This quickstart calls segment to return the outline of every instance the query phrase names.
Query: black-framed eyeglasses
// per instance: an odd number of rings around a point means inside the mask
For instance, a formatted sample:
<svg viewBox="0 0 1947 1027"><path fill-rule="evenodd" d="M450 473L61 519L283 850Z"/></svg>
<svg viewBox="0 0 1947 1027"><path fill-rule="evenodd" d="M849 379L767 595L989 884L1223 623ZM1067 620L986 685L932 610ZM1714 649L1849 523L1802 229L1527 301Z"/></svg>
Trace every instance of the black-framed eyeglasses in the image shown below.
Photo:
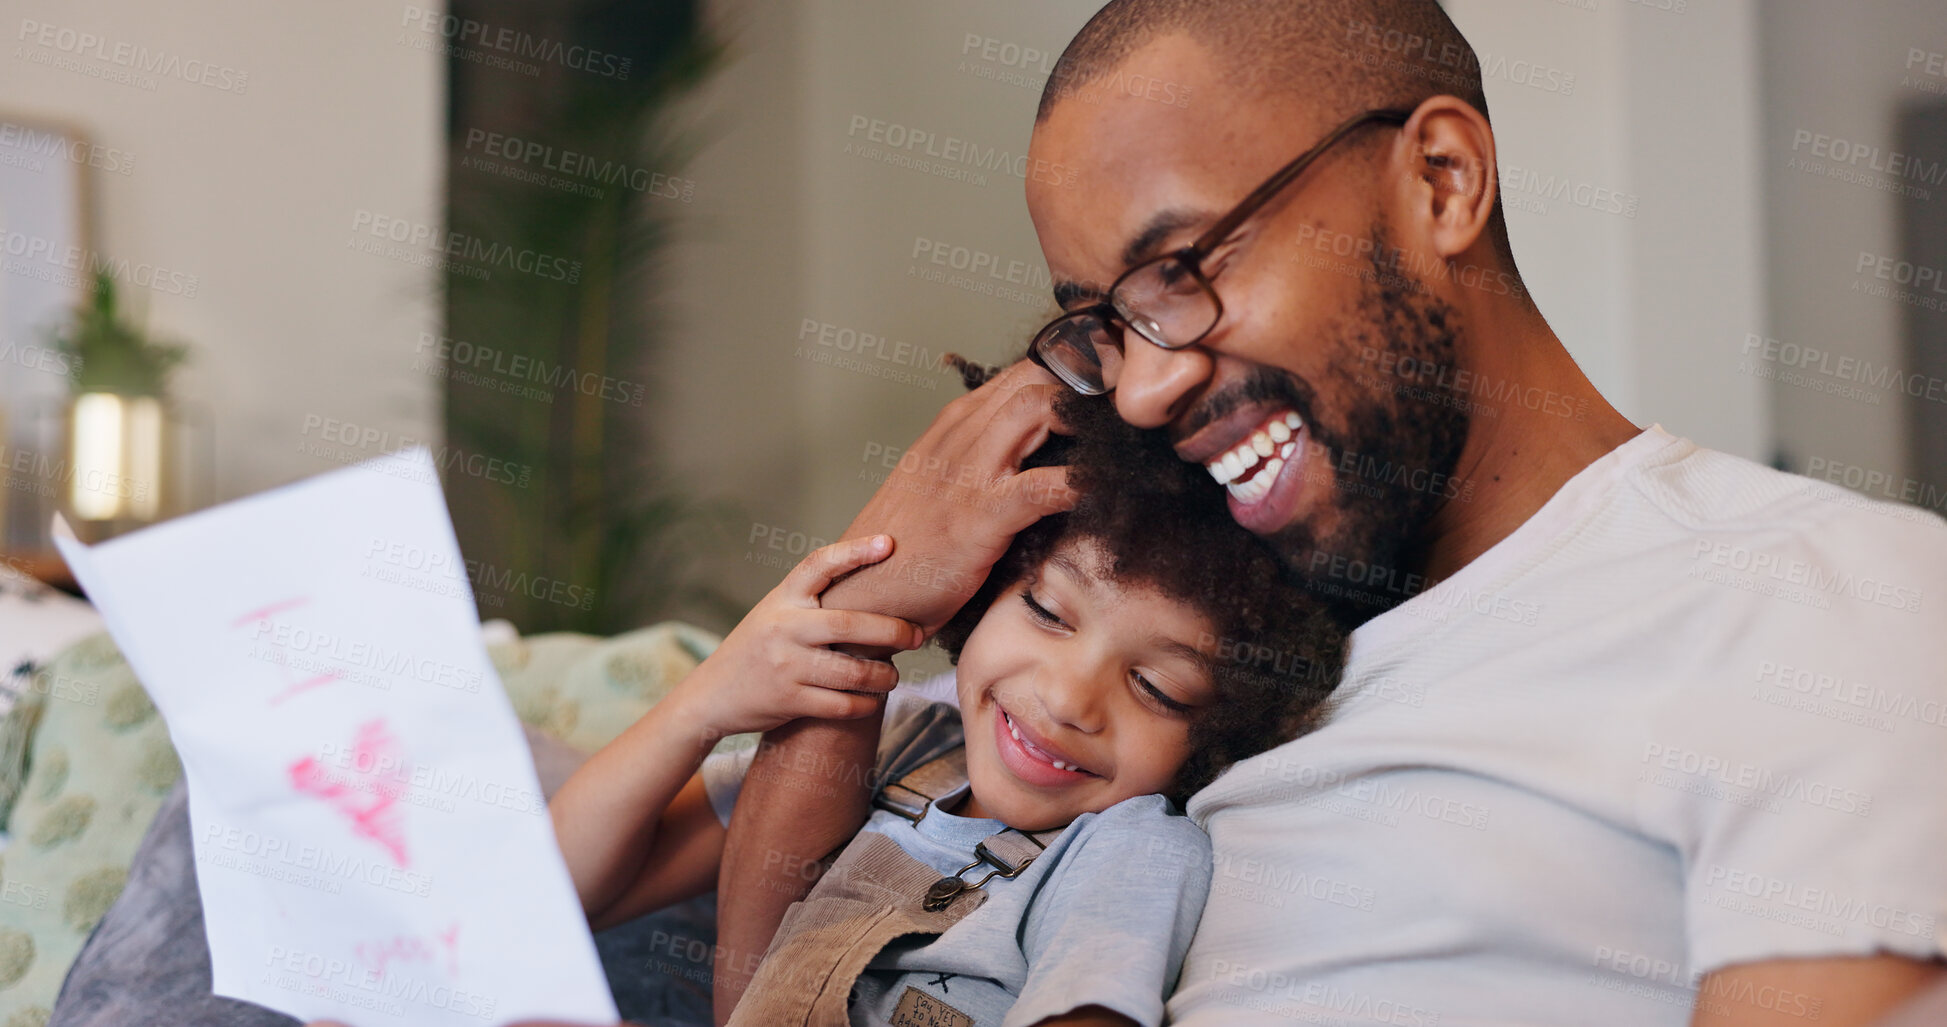
<svg viewBox="0 0 1947 1027"><path fill-rule="evenodd" d="M1062 314L1036 333L1028 356L1083 395L1098 395L1113 390L1123 357L1120 321L1152 344L1170 351L1199 343L1221 320L1223 304L1200 266L1215 248L1227 241L1239 226L1337 142L1366 123L1405 124L1412 112L1398 109L1374 109L1359 114L1338 125L1319 142L1271 176L1189 245L1133 266L1116 278L1103 302Z"/></svg>

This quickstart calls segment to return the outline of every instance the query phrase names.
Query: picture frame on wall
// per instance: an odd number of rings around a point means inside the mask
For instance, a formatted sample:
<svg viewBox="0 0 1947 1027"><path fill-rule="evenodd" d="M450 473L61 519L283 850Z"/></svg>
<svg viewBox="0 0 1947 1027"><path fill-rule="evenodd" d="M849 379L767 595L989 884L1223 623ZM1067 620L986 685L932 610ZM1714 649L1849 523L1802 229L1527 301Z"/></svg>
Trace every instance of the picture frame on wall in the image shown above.
<svg viewBox="0 0 1947 1027"><path fill-rule="evenodd" d="M64 458L61 439L47 432L48 413L65 403L78 368L52 344L51 331L88 297L93 240L91 173L129 174L133 167L131 154L95 143L80 127L58 120L0 110L0 550L14 563L32 563L53 550L47 535L47 517L58 507Z"/></svg>

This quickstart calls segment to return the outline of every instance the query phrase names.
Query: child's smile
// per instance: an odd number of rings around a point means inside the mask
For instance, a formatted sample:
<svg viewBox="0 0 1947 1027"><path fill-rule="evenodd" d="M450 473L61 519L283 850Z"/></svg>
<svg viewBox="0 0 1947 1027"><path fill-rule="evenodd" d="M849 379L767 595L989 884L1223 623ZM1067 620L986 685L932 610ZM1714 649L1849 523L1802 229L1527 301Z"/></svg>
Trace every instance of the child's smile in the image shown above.
<svg viewBox="0 0 1947 1027"><path fill-rule="evenodd" d="M1024 730L1004 708L997 707L999 714L995 719L997 745L1002 762L1019 777L1037 784L1060 786L1075 783L1088 777L1102 777L1080 764L1078 760L1052 743L1034 733L1031 728Z"/></svg>

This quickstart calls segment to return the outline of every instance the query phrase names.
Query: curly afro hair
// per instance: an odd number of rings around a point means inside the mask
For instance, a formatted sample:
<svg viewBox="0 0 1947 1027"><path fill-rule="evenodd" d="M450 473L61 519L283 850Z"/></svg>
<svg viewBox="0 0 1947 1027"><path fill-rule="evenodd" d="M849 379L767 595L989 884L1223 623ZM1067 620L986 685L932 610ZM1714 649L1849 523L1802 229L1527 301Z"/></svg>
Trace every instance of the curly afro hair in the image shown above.
<svg viewBox="0 0 1947 1027"><path fill-rule="evenodd" d="M1192 715L1189 756L1166 795L1180 806L1234 762L1291 739L1309 729L1342 674L1346 645L1345 629L1308 592L1287 580L1282 563L1269 547L1231 519L1223 492L1201 467L1177 458L1165 431L1133 428L1121 420L1109 399L1066 392L1056 401L1056 413L1072 434L1052 436L1023 466L1069 465L1069 481L1082 495L1074 510L1042 518L1018 534L974 597L934 637L956 665L965 642L998 596L1029 575L1062 544L1083 540L1097 543L1112 581L1127 586L1146 586L1190 604L1216 628L1215 702Z"/></svg>

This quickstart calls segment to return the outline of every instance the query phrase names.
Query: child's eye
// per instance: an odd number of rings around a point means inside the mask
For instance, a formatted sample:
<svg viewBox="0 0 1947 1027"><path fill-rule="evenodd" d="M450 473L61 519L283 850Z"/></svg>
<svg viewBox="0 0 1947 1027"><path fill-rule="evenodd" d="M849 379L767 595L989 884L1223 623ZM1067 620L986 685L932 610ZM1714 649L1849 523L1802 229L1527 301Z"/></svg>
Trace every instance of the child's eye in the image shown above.
<svg viewBox="0 0 1947 1027"><path fill-rule="evenodd" d="M1188 715L1195 708L1172 698L1151 682L1139 672L1131 672L1139 687L1149 697L1174 715Z"/></svg>
<svg viewBox="0 0 1947 1027"><path fill-rule="evenodd" d="M1021 594L1021 598L1035 619L1052 626L1067 627L1062 621L1035 600L1029 590L1024 589Z"/></svg>

